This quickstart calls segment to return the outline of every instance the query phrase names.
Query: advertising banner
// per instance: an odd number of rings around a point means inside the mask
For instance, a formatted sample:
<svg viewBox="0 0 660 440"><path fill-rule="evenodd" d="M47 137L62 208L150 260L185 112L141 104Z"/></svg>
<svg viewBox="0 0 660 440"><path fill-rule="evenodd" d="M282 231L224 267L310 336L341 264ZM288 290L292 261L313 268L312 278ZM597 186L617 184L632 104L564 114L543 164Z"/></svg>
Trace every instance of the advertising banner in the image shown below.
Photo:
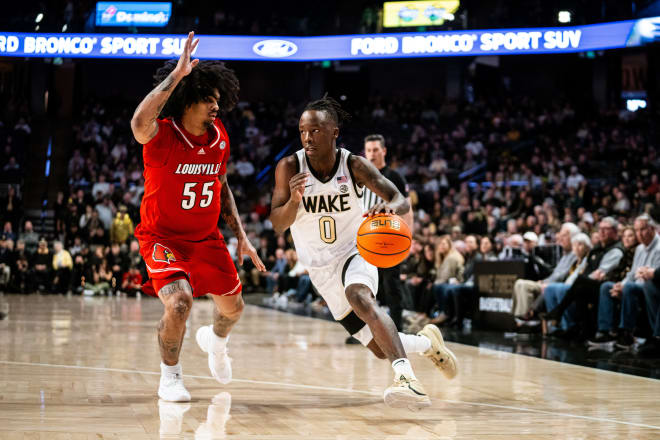
<svg viewBox="0 0 660 440"><path fill-rule="evenodd" d="M233 36L201 35L199 45L194 56L203 59L266 61L297 61L354 60L392 58L566 53L638 46L660 39L660 17L583 26L414 33L347 35L341 36L299 37ZM16 33L0 32L0 56L27 57L72 57L138 59L160 59L177 57L181 53L186 35L131 34L68 34Z"/></svg>

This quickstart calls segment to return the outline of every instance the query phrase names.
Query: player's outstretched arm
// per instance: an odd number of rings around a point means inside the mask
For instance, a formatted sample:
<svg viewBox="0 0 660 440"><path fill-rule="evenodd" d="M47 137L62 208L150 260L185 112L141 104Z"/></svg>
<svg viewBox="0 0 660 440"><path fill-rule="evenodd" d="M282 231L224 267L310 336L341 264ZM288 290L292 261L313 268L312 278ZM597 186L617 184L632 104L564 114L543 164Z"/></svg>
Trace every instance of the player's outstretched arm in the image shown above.
<svg viewBox="0 0 660 440"><path fill-rule="evenodd" d="M199 38L193 41L194 32L190 32L187 39L182 53L176 66L170 74L145 97L136 109L131 122L131 129L136 140L141 144L145 144L155 137L158 131L157 119L164 106L171 94L183 77L189 74L199 61L198 59L190 60L191 53L195 50L199 42Z"/></svg>
<svg viewBox="0 0 660 440"><path fill-rule="evenodd" d="M265 266L258 255L255 249L249 241L242 226L241 220L235 202L235 200L228 184L226 175L221 175L219 179L222 185L221 192L221 215L226 224L232 231L238 240L237 251L237 258L239 265L242 265L244 254L248 255L252 260L256 268L262 272L266 271Z"/></svg>
<svg viewBox="0 0 660 440"><path fill-rule="evenodd" d="M410 210L410 206L407 200L390 180L383 176L380 172L371 162L360 156L351 155L349 165L358 184L365 186L382 198L386 202L374 205L365 215L370 216L383 212L388 213L394 213L398 215L406 214Z"/></svg>
<svg viewBox="0 0 660 440"><path fill-rule="evenodd" d="M276 168L275 175L275 186L272 198L270 220L276 233L281 235L295 220L299 205L302 199L309 173L296 173L296 156L289 156L280 160Z"/></svg>

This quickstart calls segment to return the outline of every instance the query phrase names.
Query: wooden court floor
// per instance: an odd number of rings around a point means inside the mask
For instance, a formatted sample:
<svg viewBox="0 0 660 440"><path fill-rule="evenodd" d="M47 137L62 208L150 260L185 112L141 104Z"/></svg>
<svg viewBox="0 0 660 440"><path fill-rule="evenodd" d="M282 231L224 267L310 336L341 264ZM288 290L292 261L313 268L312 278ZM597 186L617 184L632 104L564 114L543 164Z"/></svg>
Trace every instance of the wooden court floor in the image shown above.
<svg viewBox="0 0 660 440"><path fill-rule="evenodd" d="M344 346L345 331L335 323L248 306L230 341L235 381L223 387L210 377L206 357L194 343L194 329L211 321L211 301L196 300L181 354L185 382L194 400L189 404L160 404L156 395L159 377L159 358L155 329L162 308L158 300L144 299L6 295L3 300L9 303L9 319L0 321L0 439L148 439L171 438L203 439L222 438L263 439L513 439L660 439L660 381L450 343L461 364L460 376L448 382L423 357L411 356L417 374L433 399L433 407L418 413L388 409L382 404L381 393L391 379L391 368L359 346Z"/></svg>

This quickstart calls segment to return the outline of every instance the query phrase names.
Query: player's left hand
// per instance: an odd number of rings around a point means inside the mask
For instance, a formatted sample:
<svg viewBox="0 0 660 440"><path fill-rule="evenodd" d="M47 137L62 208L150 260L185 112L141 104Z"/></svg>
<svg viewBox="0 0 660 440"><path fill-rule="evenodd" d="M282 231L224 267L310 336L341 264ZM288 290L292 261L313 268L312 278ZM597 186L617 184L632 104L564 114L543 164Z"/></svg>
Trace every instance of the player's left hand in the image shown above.
<svg viewBox="0 0 660 440"><path fill-rule="evenodd" d="M258 255L256 250L247 238L238 239L237 252L237 258L240 266L243 264L243 259L244 255L249 256L257 269L261 272L266 272L265 266Z"/></svg>
<svg viewBox="0 0 660 440"><path fill-rule="evenodd" d="M382 202L375 205L368 210L363 216L366 217L371 217L382 213L389 214L393 214L395 213L394 209L391 208L388 203Z"/></svg>

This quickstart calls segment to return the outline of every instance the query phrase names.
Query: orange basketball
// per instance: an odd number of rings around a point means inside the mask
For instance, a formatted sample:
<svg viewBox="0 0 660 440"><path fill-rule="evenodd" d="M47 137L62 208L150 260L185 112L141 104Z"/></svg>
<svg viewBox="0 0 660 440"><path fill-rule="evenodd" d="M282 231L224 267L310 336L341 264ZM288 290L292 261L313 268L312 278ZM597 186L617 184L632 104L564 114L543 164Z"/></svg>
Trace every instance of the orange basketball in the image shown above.
<svg viewBox="0 0 660 440"><path fill-rule="evenodd" d="M403 219L396 215L386 214L380 214L366 219L360 225L357 236L357 246L360 254L366 261L378 267L387 268L395 266L402 262L409 254L412 239L410 229Z"/></svg>

